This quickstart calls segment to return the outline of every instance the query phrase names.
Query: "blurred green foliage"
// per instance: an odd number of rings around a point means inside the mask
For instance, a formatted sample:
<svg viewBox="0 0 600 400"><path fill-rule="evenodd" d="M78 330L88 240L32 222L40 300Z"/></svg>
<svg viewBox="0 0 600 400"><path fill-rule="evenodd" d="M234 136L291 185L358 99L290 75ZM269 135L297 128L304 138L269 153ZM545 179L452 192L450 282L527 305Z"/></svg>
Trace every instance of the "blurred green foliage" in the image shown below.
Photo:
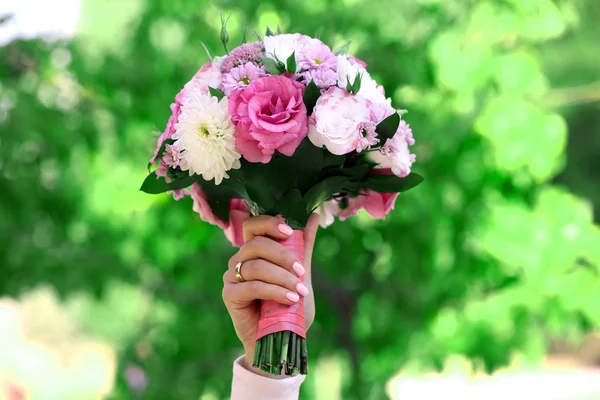
<svg viewBox="0 0 600 400"><path fill-rule="evenodd" d="M137 191L155 142L154 129L163 130L174 94L207 59L201 41L215 54L219 54L220 10L232 15L228 25L231 39L240 38L242 22L263 31L266 25L316 35L336 47L352 37L351 52L369 63L369 70L393 98L395 106L411 110L407 117L416 135L417 172L427 177L424 185L400 198L389 220L380 223L362 216L320 232L314 260L317 318L310 332L310 351L314 366L326 355L343 361L343 399L383 399L385 381L403 365L418 369L441 365L450 354L465 354L483 368L492 369L505 364L518 352L534 358L544 354L549 340L560 336L576 343L584 333L600 328L600 229L593 221L593 207L600 216L600 119L598 111L600 68L598 49L600 6L595 0L488 0L482 1L442 0L308 0L302 1L83 0L81 33L71 41L18 40L0 48L0 294L16 295L41 283L51 283L62 296L77 300L73 308L88 332L114 345L120 353L121 372L129 364L141 365L149 375L148 399L225 398L229 391L232 360L242 352L221 299L221 276L233 251L218 229L201 222L192 211L190 199L175 202L168 196L149 196ZM313 373L304 386L302 399L317 398L318 383ZM134 398L120 373L114 399Z"/></svg>

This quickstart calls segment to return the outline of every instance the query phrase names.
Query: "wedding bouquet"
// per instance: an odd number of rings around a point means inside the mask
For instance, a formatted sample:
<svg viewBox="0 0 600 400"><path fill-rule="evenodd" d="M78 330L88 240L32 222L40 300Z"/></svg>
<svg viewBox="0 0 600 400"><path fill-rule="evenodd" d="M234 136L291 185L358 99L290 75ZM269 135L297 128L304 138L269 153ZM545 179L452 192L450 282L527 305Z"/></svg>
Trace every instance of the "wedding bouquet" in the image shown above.
<svg viewBox="0 0 600 400"><path fill-rule="evenodd" d="M231 51L227 49L228 35L224 25L221 36L227 55L213 58L201 68L176 96L166 128L160 137L148 169L155 168L144 181L141 190L153 194L171 192L176 200L188 195L192 197L195 211L206 221L222 228L234 245L241 246L243 242L241 224L249 215L270 215L282 217L296 231L284 244L303 262L303 230L311 213L319 212L322 226L330 225L336 216L342 221L363 209L374 218L383 218L393 208L399 193L407 191L421 182L422 178L410 171L415 158L408 149L414 142L412 131L402 116L406 111L393 108L383 89L368 73L364 62L347 54L349 43L333 51L320 40L300 34L276 34L269 30L263 40L242 44ZM271 374L307 374L306 333L302 300L290 307L268 301L262 303L254 364Z"/></svg>

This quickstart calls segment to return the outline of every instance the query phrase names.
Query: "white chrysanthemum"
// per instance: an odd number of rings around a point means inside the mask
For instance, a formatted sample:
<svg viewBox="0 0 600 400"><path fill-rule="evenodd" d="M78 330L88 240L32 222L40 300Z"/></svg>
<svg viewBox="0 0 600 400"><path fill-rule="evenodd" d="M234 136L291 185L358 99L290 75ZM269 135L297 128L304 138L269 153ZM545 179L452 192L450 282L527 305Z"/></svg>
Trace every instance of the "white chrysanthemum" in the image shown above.
<svg viewBox="0 0 600 400"><path fill-rule="evenodd" d="M220 184L223 178L229 178L226 171L240 168L240 161L241 155L237 152L235 147L234 128L228 108L228 99L225 97L219 101L216 97L194 90L189 92L181 108L181 113L175 127L176 131L172 138L177 140L174 144L181 152L178 166L185 171L189 171L190 175L195 174L200 175L206 180L215 179L215 184Z"/></svg>

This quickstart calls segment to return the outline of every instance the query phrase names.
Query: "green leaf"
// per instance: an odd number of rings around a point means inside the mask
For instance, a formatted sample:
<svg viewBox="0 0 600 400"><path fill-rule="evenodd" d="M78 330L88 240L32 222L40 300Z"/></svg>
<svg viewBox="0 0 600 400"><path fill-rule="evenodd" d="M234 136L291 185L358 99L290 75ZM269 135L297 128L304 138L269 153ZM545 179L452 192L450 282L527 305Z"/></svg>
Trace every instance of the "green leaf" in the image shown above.
<svg viewBox="0 0 600 400"><path fill-rule="evenodd" d="M271 58L263 56L260 57L260 58L263 64L268 71L269 72L274 75L279 75L286 69L282 70L279 68L282 66L277 63L281 63Z"/></svg>
<svg viewBox="0 0 600 400"><path fill-rule="evenodd" d="M279 25L278 23L276 30L276 34L279 35L281 34L281 30Z"/></svg>
<svg viewBox="0 0 600 400"><path fill-rule="evenodd" d="M423 177L415 173L410 173L407 177L401 178L394 175L370 175L368 179L364 182L364 187L381 193L392 193L405 192L419 185L424 179Z"/></svg>
<svg viewBox="0 0 600 400"><path fill-rule="evenodd" d="M353 88L353 93L357 93L360 91L361 87L362 77L362 73L361 73L357 75L353 84L352 90Z"/></svg>
<svg viewBox="0 0 600 400"><path fill-rule="evenodd" d="M299 190L294 189L285 194L268 212L271 215L281 215L286 221L286 223L295 229L301 229L305 227L310 213L305 208L303 199Z"/></svg>
<svg viewBox="0 0 600 400"><path fill-rule="evenodd" d="M332 176L318 183L309 190L304 197L304 202L307 212L310 213L321 204L329 199L334 194L338 193L351 184L347 176Z"/></svg>
<svg viewBox="0 0 600 400"><path fill-rule="evenodd" d="M347 53L351 44L352 40L349 40L334 50L334 54L336 55L345 54Z"/></svg>
<svg viewBox="0 0 600 400"><path fill-rule="evenodd" d="M320 89L316 85L312 80L307 86L304 93L303 97L303 101L307 109L307 114L310 116L312 113L318 99L321 95Z"/></svg>
<svg viewBox="0 0 600 400"><path fill-rule="evenodd" d="M266 31L265 36L273 36L275 35L273 31L267 26L267 27Z"/></svg>
<svg viewBox="0 0 600 400"><path fill-rule="evenodd" d="M287 71L294 73L296 73L296 65L295 50L288 58L286 62L287 67Z"/></svg>
<svg viewBox="0 0 600 400"><path fill-rule="evenodd" d="M398 128L400 121L400 117L398 113L394 112L393 114L385 119L377 125L376 130L379 139L381 144L384 144L387 139L392 138L395 134Z"/></svg>
<svg viewBox="0 0 600 400"><path fill-rule="evenodd" d="M224 96L225 98L225 94L219 90L211 87L209 87L209 91L211 95L211 96L218 97L216 98L220 101Z"/></svg>
<svg viewBox="0 0 600 400"><path fill-rule="evenodd" d="M222 220L228 222L229 218L229 200L239 196L228 184L231 178L221 182L221 184L217 185L212 181L206 181L202 179L198 179L197 183L199 184L204 192L207 196L207 201L209 204L213 213Z"/></svg>
<svg viewBox="0 0 600 400"><path fill-rule="evenodd" d="M280 182L288 189L296 188L304 192L314 185L318 179L322 168L324 153L323 149L314 146L309 140L304 139L291 157L281 155L276 159L272 161L273 165L274 178Z"/></svg>
<svg viewBox="0 0 600 400"><path fill-rule="evenodd" d="M140 191L150 194L158 194L166 192L172 190L177 190L189 187L200 177L197 176L192 176L186 175L176 180L171 181L171 183L167 183L163 177L157 177L155 172L151 172L145 179L141 187L140 186Z"/></svg>

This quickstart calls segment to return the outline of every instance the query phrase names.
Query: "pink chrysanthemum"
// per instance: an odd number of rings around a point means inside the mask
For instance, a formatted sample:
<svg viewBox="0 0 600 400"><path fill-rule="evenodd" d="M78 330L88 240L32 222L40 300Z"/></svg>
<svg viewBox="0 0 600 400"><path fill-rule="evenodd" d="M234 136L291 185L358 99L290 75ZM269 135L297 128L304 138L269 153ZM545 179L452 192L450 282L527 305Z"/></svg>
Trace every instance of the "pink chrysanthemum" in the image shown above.
<svg viewBox="0 0 600 400"><path fill-rule="evenodd" d="M230 70L230 72L225 75L222 85L222 89L226 96L230 96L234 91L245 87L249 85L249 83L260 77L267 75L264 67L257 66L251 62L247 62L246 64L235 67Z"/></svg>
<svg viewBox="0 0 600 400"><path fill-rule="evenodd" d="M327 45L323 44L322 45L302 48L298 55L298 59L301 69L327 69L336 70L337 58Z"/></svg>
<svg viewBox="0 0 600 400"><path fill-rule="evenodd" d="M243 44L232 50L228 56L224 58L221 67L221 73L229 73L235 67L243 65L250 62L257 66L262 66L261 56L265 56L264 47L264 43L259 41L257 42Z"/></svg>
<svg viewBox="0 0 600 400"><path fill-rule="evenodd" d="M330 69L314 69L307 71L303 72L299 75L303 78L303 83L307 85L313 80L319 89L327 89L331 87L336 85L337 81L337 73Z"/></svg>
<svg viewBox="0 0 600 400"><path fill-rule="evenodd" d="M371 146L378 144L379 140L375 131L375 124L371 122L364 122L359 125L359 132L362 134L359 138L358 143L356 149L357 152L361 152L365 149L367 149Z"/></svg>

